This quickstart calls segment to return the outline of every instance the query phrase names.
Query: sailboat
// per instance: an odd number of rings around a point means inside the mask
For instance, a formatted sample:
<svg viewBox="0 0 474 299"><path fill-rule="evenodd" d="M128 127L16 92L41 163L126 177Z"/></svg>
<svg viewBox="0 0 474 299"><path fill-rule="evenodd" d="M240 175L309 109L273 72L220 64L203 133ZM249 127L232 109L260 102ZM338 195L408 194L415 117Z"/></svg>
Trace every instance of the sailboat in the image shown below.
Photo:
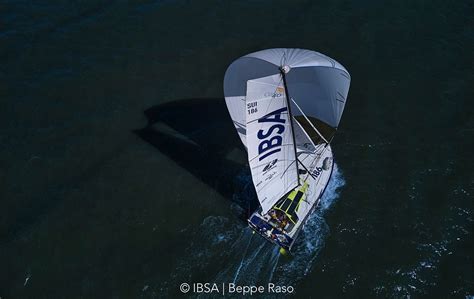
<svg viewBox="0 0 474 299"><path fill-rule="evenodd" d="M350 84L350 75L342 65L330 57L314 51L294 48L276 48L255 52L239 58L230 65L225 73L224 84L225 102L238 134L247 151L252 178L260 206L248 219L248 224L255 232L279 246L281 250L291 250L299 233L308 217L318 205L332 174L334 165L331 144L338 127L346 102Z"/></svg>

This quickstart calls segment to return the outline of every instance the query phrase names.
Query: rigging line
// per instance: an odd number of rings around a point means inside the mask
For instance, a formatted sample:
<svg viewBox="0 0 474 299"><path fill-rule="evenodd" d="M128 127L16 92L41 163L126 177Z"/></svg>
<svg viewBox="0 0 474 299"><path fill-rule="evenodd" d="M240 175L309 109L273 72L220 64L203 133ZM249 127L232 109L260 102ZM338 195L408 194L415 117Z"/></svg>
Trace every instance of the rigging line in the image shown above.
<svg viewBox="0 0 474 299"><path fill-rule="evenodd" d="M312 151L308 150L303 150L298 153L298 157L303 154L306 154L302 160L300 160L301 164L303 164L303 160L304 161L309 157L313 157L311 156L317 155L316 150ZM308 168L311 168L312 163L309 163L308 166Z"/></svg>
<svg viewBox="0 0 474 299"><path fill-rule="evenodd" d="M294 190L294 189L299 186L293 186L295 187L290 186L292 188L289 188L287 192L286 189L282 196L278 196L279 200L286 194L287 194ZM264 186L258 187L257 194L258 192L258 190L262 190L264 189L274 181L270 180L263 185ZM285 186L289 186L288 178L289 177L285 177ZM257 190L257 187L256 188Z"/></svg>
<svg viewBox="0 0 474 299"><path fill-rule="evenodd" d="M313 148L315 148L317 147L313 140L311 138L308 134L308 132L306 132L299 121L294 117L293 118L293 123L296 123L296 125L302 133L304 137L306 137L309 142L304 143L302 144L304 148L308 150L308 149L306 146L306 144L308 144L312 145Z"/></svg>
<svg viewBox="0 0 474 299"><path fill-rule="evenodd" d="M314 175L312 174L311 173L304 164L300 161L299 160L299 158L298 160L300 163L301 167L302 165L305 170L306 170L309 175L312 175L310 176L314 178L312 179L316 179Z"/></svg>
<svg viewBox="0 0 474 299"><path fill-rule="evenodd" d="M279 87L280 87L282 80L281 78L280 80L276 86L274 84L265 82L260 82L256 80L258 79L253 79L255 80L250 80L248 81L253 81L256 83L266 85L274 86L275 88L273 92L273 96L271 97L270 101L267 106L265 112L265 114L267 114L270 106L271 106L272 102L276 97L276 92ZM266 99L265 95L263 98L252 100L258 102L259 100Z"/></svg>
<svg viewBox="0 0 474 299"><path fill-rule="evenodd" d="M328 141L330 142L325 145L326 148L328 144L331 143L335 135L335 131L333 134L334 135L332 135L330 140ZM337 131L337 128L336 129Z"/></svg>
<svg viewBox="0 0 474 299"><path fill-rule="evenodd" d="M323 155L327 148L326 146L322 147L322 151L321 149L319 153L317 153L319 147L320 149L322 144L318 144L320 145L315 149L315 156L313 160L308 164L311 166L309 167L314 169L316 167L317 163L319 160ZM309 157L309 155L306 157L305 158Z"/></svg>
<svg viewBox="0 0 474 299"><path fill-rule="evenodd" d="M318 158L318 154L314 152L310 155L306 155L301 161L303 161L307 159L307 158L312 156L314 155L315 157L311 160L309 164L309 168L312 168L314 171L315 166L315 162ZM307 179L309 175L308 174L305 178L305 180ZM309 170L308 173L310 173Z"/></svg>
<svg viewBox="0 0 474 299"><path fill-rule="evenodd" d="M317 161L320 155L319 153L316 153L314 157L309 164L310 166L310 168L314 168L317 163Z"/></svg>
<svg viewBox="0 0 474 299"><path fill-rule="evenodd" d="M251 170L256 169L263 168L268 165L268 163L264 163L250 168L253 169ZM293 161L294 160L282 159L278 161L282 162L284 161L285 162ZM273 168L274 167L270 168L273 169Z"/></svg>
<svg viewBox="0 0 474 299"><path fill-rule="evenodd" d="M248 161L250 162L254 160L260 156L260 154L259 154L254 157L250 159L249 157ZM282 144L281 147L293 146L291 145L293 144L288 143L286 144ZM286 158L285 160L287 160Z"/></svg>
<svg viewBox="0 0 474 299"><path fill-rule="evenodd" d="M310 154L314 154L314 152L308 151L301 151L297 153L298 158L299 156L306 153L307 155L301 160L299 161L303 161L307 159L308 156L309 158Z"/></svg>
<svg viewBox="0 0 474 299"><path fill-rule="evenodd" d="M275 97L278 88L279 88L282 82L282 79L279 80L281 81L279 81L277 86L275 88L273 94L273 96L272 96L270 101L266 108L265 115L268 113L269 108L271 105L273 100L276 99L276 95ZM264 83L270 85L272 84ZM285 114L287 113L282 112Z"/></svg>
<svg viewBox="0 0 474 299"><path fill-rule="evenodd" d="M280 177L281 179L286 172L287 172L291 165L297 161L299 159L294 159L296 160L291 161L287 168L284 170ZM298 176L299 178L299 175Z"/></svg>
<svg viewBox="0 0 474 299"><path fill-rule="evenodd" d="M309 172L307 168L305 166L300 159L296 158L295 160L292 160L290 164L286 168L281 175L280 178L282 178L284 174L288 171L291 165L296 162L300 162L301 165ZM291 160L285 159L285 161L289 161ZM303 160L307 158L306 156ZM298 173L298 177L299 177L299 173ZM300 172L299 171L297 168L298 172Z"/></svg>
<svg viewBox="0 0 474 299"><path fill-rule="evenodd" d="M313 163L315 168L317 164L318 161L319 163L319 160L323 155L326 150L327 150L327 146L324 146L321 152L321 153L316 154L316 156L312 162L310 164L311 166Z"/></svg>
<svg viewBox="0 0 474 299"><path fill-rule="evenodd" d="M310 176L314 178L312 179L316 179L311 173L308 168L304 165L303 161L307 159L310 155L307 155L301 160L298 158L299 156L300 155L304 153L305 152L299 152L298 155L297 159L300 163L305 169L307 171L307 175L308 174L304 180L306 180L308 177L308 175L312 175ZM309 164L311 168L311 166L313 162L313 161Z"/></svg>
<svg viewBox="0 0 474 299"><path fill-rule="evenodd" d="M273 92L273 96L271 98L267 106L266 105L265 114L263 115L267 115L270 107L273 101L276 97L276 92L279 87L280 87L282 79L280 79ZM275 86L275 85L270 83L254 81L257 82L259 83L257 84L262 84L266 85ZM255 100L258 104L259 100L265 99L265 96L262 98L254 100L254 102ZM247 124L251 123L258 120L259 119L256 119L250 122L247 122ZM282 114L287 114L284 112L282 112Z"/></svg>
<svg viewBox="0 0 474 299"><path fill-rule="evenodd" d="M292 101L301 113L303 116L308 122L311 126L318 134L327 144L329 143L326 139L317 129L307 117L306 115L299 106L293 98L291 98Z"/></svg>
<svg viewBox="0 0 474 299"><path fill-rule="evenodd" d="M294 152L296 165L297 174L296 172L298 186L301 185L300 182L299 171L296 158L297 158L297 153L295 135L292 121L293 117L291 111L291 104L289 101L290 99L286 80L285 71L281 65L280 70L281 76L283 80L284 87L287 105L288 106L289 122L291 130L294 148Z"/></svg>
<svg viewBox="0 0 474 299"><path fill-rule="evenodd" d="M246 123L249 124L250 124L259 120L260 119L255 119L253 120ZM283 115L289 114L286 112L281 112L282 116ZM266 116L268 111L268 107L267 106L267 111L266 111L264 116Z"/></svg>
<svg viewBox="0 0 474 299"><path fill-rule="evenodd" d="M298 151L298 156L302 154L313 154L316 152L306 149L301 149L301 147L299 153Z"/></svg>

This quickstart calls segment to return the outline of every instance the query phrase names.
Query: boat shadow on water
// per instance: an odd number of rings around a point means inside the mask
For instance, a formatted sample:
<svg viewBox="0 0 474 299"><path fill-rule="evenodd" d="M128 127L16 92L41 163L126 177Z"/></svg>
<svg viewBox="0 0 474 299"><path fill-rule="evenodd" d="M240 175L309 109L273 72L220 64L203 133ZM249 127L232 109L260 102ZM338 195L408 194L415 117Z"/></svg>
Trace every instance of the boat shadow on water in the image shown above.
<svg viewBox="0 0 474 299"><path fill-rule="evenodd" d="M249 212L255 210L258 205L255 192L250 177L250 172L247 163L245 150L234 132L223 98L191 98L177 100L153 106L145 110L144 113L148 121L146 127L134 131L140 138L153 146L191 174L242 208L238 216L246 220Z"/></svg>

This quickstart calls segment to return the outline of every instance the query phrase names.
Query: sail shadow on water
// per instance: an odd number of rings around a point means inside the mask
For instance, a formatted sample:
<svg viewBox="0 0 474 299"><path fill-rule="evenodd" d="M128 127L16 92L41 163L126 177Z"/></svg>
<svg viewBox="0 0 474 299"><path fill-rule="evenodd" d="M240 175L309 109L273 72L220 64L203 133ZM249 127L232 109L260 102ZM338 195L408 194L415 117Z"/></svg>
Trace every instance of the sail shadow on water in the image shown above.
<svg viewBox="0 0 474 299"><path fill-rule="evenodd" d="M330 207L337 195L337 188L343 185L343 180L336 164L332 178L317 210L309 219L302 233L302 237L295 245L294 251L290 257L279 256L278 248L250 230L244 222L235 218L216 215L211 215L203 219L200 226L187 228L182 234L188 239L183 257L176 266L176 270L163 280L157 279L159 291L170 294L180 294L176 286L183 282L234 282L238 284L265 284L269 282L293 284L310 271L329 231L323 219L324 211ZM199 179L239 206L242 218L247 217L249 211L255 210L258 204L245 157L239 161L238 152L242 150L238 140L233 134L228 134L229 124L226 111L221 99L186 99L152 107L144 111L148 121L147 127L134 132L140 137ZM200 125L195 125L197 115L201 118Z"/></svg>
<svg viewBox="0 0 474 299"><path fill-rule="evenodd" d="M240 218L246 218L249 210L255 209L258 203L253 195L256 193L246 179L250 177L245 154L237 137L229 133L232 129L232 125L228 121L228 113L222 98L193 98L177 100L148 108L144 112L148 122L146 127L134 131L140 138L153 146L191 174L218 192L223 196L230 199L238 205Z"/></svg>

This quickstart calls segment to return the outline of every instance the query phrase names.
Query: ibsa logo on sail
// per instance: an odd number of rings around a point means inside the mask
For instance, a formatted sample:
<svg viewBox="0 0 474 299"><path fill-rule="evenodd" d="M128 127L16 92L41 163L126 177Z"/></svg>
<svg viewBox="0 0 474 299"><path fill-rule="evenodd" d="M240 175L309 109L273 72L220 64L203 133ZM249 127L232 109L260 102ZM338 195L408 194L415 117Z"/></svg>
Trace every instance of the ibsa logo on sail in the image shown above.
<svg viewBox="0 0 474 299"><path fill-rule="evenodd" d="M276 153L280 152L283 140L282 134L284 133L285 129L285 125L286 119L282 118L282 113L286 112L288 107L284 107L276 110L258 119L258 123L275 123L266 130L260 129L257 133L257 137L260 141L258 148L259 162L266 158Z"/></svg>

